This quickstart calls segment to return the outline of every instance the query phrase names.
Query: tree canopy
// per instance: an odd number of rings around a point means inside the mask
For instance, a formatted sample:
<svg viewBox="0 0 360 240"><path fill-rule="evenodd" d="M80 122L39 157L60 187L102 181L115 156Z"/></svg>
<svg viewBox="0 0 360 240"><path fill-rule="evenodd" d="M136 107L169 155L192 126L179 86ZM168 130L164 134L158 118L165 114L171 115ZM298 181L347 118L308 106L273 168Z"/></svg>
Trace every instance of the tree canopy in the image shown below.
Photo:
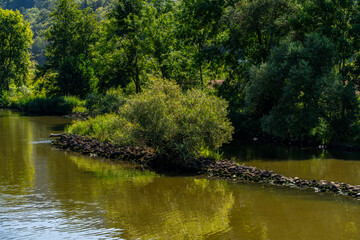
<svg viewBox="0 0 360 240"><path fill-rule="evenodd" d="M0 90L8 90L11 83L13 83L18 86L22 85L26 82L28 75L28 70L30 63L30 55L28 50L32 42L32 34L29 23L25 21L19 11L5 10L0 8Z"/></svg>
<svg viewBox="0 0 360 240"><path fill-rule="evenodd" d="M78 5L72 0L58 0L55 9L50 16L54 23L48 29L45 34L48 44L46 48L46 54L47 60L45 68L47 70L53 71L57 74L54 80L54 91L63 94L75 95L84 97L87 92L91 92L96 86L96 81L92 64L92 59L93 55L92 50L97 38L97 28L95 16L86 9L81 11Z"/></svg>
<svg viewBox="0 0 360 240"><path fill-rule="evenodd" d="M0 0L0 6L11 9L19 9L29 23L34 33L34 42L31 49L33 64L36 68L34 82L30 87L35 93L48 96L63 95L75 95L87 101L86 107L104 101L104 106L110 106L109 111L102 109L94 113L117 111L118 98L108 93L139 94L158 81L175 81L184 92L190 89L200 89L229 101L230 116L238 135L267 135L304 141L354 141L360 137L360 119L357 115L359 106L358 96L360 88L360 3L356 0L290 0L136 0L30 0L26 1ZM2 25L2 68L1 74L2 88L6 90L11 82L21 86L28 78L29 56L26 50L19 54L10 54L6 52L16 48L6 47L11 26L7 23ZM12 14L25 26L14 31L31 37L27 24L22 20L20 12ZM25 41L23 49L28 49L32 39L19 37Z"/></svg>

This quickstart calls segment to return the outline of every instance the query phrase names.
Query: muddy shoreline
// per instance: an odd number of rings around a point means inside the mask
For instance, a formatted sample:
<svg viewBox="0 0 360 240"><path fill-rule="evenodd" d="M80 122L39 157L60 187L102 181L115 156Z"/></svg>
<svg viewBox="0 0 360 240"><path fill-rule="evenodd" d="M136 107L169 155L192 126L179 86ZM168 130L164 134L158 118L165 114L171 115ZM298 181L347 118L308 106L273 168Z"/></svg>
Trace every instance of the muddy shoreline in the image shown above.
<svg viewBox="0 0 360 240"><path fill-rule="evenodd" d="M276 173L272 171L263 170L258 168L244 165L240 165L230 160L214 161L207 159L198 159L186 166L176 169L184 173L192 173L203 174L210 178L219 178L229 180L235 182L255 182L280 186L284 186L299 189L311 189L317 192L329 192L337 194L349 196L354 198L360 200L360 185L352 185L344 183L335 182L331 182L324 180L307 180L296 177L287 177ZM131 162L140 164L145 168L157 171L169 170L169 168L161 165L157 158L155 151L151 148L131 147L121 147L108 143L104 143L94 139L82 136L74 135L63 135L57 137L52 143L57 147L72 151L80 152L87 155L94 156L99 156L115 160Z"/></svg>

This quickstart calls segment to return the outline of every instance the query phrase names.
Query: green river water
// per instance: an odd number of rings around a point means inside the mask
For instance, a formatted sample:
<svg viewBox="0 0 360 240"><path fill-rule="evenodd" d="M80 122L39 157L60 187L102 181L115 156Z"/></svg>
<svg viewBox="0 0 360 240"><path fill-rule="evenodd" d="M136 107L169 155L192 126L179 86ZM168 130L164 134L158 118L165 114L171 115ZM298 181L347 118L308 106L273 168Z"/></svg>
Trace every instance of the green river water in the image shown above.
<svg viewBox="0 0 360 240"><path fill-rule="evenodd" d="M79 155L54 148L47 137L50 133L61 132L69 120L58 117L40 117L24 116L5 110L0 110L0 239L196 239L232 239L281 240L314 239L319 240L360 239L360 201L342 196L258 184L234 183L218 180L210 180L200 177L161 176L151 172L141 172L122 164L115 164L103 159ZM233 144L225 148L224 156L234 158L249 165L271 170L289 176L311 179L341 181L353 184L360 184L360 156L356 154L317 152L310 150L288 149L257 145L247 146Z"/></svg>

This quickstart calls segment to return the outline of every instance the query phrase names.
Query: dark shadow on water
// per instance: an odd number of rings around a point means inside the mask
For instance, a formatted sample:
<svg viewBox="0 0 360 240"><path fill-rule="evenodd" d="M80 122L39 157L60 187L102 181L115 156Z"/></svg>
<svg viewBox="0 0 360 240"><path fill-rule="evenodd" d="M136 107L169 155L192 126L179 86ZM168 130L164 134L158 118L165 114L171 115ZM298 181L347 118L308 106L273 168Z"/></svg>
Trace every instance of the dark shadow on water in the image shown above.
<svg viewBox="0 0 360 240"><path fill-rule="evenodd" d="M313 159L327 159L334 158L332 159L353 160L360 160L360 152L356 152L338 151L332 150L316 149L309 147L303 148L299 147L283 146L271 144L251 143L237 142L235 141L230 144L226 145L222 148L223 153L223 157L229 159L234 158L238 160L243 162L256 160L267 161L286 161L288 160L297 161Z"/></svg>
<svg viewBox="0 0 360 240"><path fill-rule="evenodd" d="M70 124L59 124L49 127L49 130L58 132L60 131L64 131L64 129Z"/></svg>
<svg viewBox="0 0 360 240"><path fill-rule="evenodd" d="M328 150L329 154L331 154L332 158L336 159L351 160L356 160L360 161L360 152L353 151L344 151Z"/></svg>

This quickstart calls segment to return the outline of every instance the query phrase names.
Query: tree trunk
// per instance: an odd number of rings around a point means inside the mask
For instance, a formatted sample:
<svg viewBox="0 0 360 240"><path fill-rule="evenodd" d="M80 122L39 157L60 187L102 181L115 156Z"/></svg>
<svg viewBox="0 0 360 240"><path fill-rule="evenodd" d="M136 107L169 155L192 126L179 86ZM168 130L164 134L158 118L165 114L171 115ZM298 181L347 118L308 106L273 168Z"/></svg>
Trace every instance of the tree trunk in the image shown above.
<svg viewBox="0 0 360 240"><path fill-rule="evenodd" d="M199 67L200 75L200 80L202 85L204 85L203 78L202 68L202 64L201 63Z"/></svg>
<svg viewBox="0 0 360 240"><path fill-rule="evenodd" d="M140 80L140 70L138 64L137 57L135 57L135 81L136 93L139 93L141 91Z"/></svg>
<svg viewBox="0 0 360 240"><path fill-rule="evenodd" d="M56 134L50 133L49 137L57 137L61 136L66 135L66 133L62 133Z"/></svg>

